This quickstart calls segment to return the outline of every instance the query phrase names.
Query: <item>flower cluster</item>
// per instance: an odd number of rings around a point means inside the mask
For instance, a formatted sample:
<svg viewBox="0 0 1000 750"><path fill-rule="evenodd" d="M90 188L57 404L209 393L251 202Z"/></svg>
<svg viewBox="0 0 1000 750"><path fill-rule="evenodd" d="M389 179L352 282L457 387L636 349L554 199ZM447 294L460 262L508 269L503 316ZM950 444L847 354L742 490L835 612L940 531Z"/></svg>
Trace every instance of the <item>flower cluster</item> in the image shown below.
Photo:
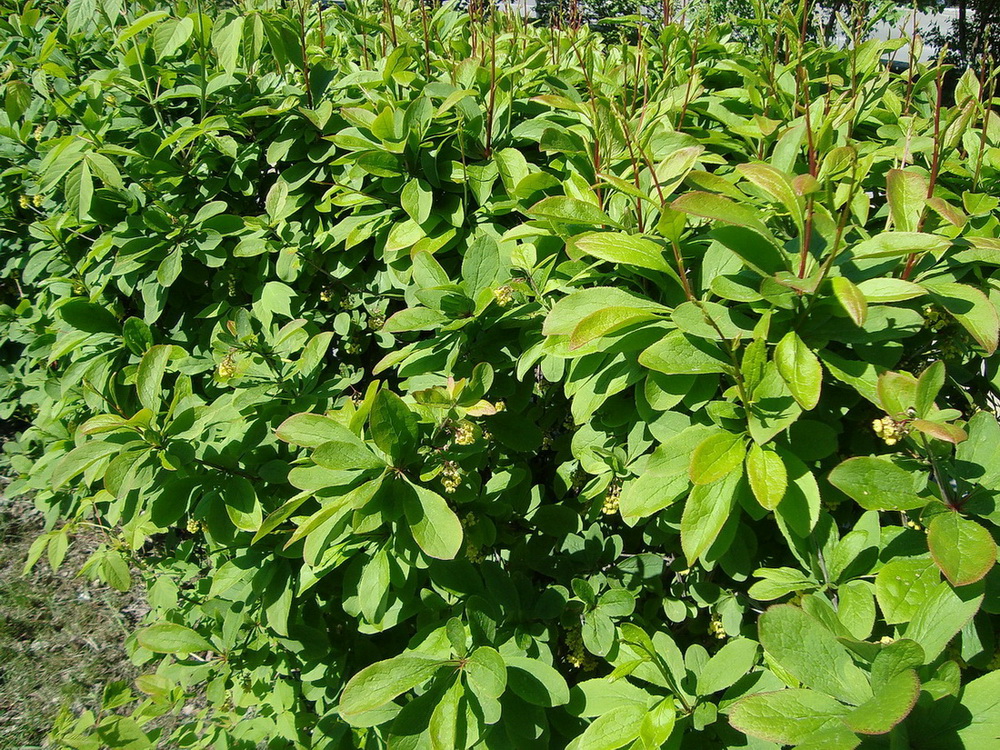
<svg viewBox="0 0 1000 750"><path fill-rule="evenodd" d="M909 426L907 422L899 422L888 416L873 420L873 429L878 436L889 446L895 445L901 439L909 433Z"/></svg>
<svg viewBox="0 0 1000 750"><path fill-rule="evenodd" d="M473 528L478 524L478 520L473 512L468 512L461 520L462 527L466 531L465 538L464 555L469 562L476 564L483 562L485 557L481 546L475 543L467 532Z"/></svg>
<svg viewBox="0 0 1000 750"><path fill-rule="evenodd" d="M506 307L513 301L514 297L513 289L510 286L504 285L494 290L494 298L499 307Z"/></svg>
<svg viewBox="0 0 1000 750"><path fill-rule="evenodd" d="M220 378L227 380L233 377L236 373L236 367L232 351L230 351L218 366L218 374Z"/></svg>
<svg viewBox="0 0 1000 750"><path fill-rule="evenodd" d="M602 507L602 513L606 515L613 515L619 513L619 501L621 489L620 483L615 479L608 487L605 496Z"/></svg>
<svg viewBox="0 0 1000 750"><path fill-rule="evenodd" d="M453 426L453 435L454 441L457 445L466 446L475 443L475 434L473 426L469 421L462 421Z"/></svg>
<svg viewBox="0 0 1000 750"><path fill-rule="evenodd" d="M368 319L368 329L375 331L379 330L385 325L385 315L381 312L376 311L376 312L371 313Z"/></svg>
<svg viewBox="0 0 1000 750"><path fill-rule="evenodd" d="M986 668L989 671L995 671L1000 670L1000 649L998 649L993 656L991 660L988 664Z"/></svg>
<svg viewBox="0 0 1000 750"><path fill-rule="evenodd" d="M718 639L725 639L728 637L720 617L717 615L713 615L710 621L708 628L709 634Z"/></svg>
<svg viewBox="0 0 1000 750"><path fill-rule="evenodd" d="M565 644L567 651L566 662L576 669L580 669L586 671L591 671L595 669L597 665L596 660L587 652L583 643L582 632L582 628L580 624L576 624L567 629L565 639Z"/></svg>
<svg viewBox="0 0 1000 750"><path fill-rule="evenodd" d="M926 327L933 332L939 332L948 326L951 321L947 314L936 305L929 305L923 308L923 316Z"/></svg>
<svg viewBox="0 0 1000 750"><path fill-rule="evenodd" d="M461 485L461 471L455 462L451 461L445 461L441 473L441 482L444 489L447 493L453 493Z"/></svg>

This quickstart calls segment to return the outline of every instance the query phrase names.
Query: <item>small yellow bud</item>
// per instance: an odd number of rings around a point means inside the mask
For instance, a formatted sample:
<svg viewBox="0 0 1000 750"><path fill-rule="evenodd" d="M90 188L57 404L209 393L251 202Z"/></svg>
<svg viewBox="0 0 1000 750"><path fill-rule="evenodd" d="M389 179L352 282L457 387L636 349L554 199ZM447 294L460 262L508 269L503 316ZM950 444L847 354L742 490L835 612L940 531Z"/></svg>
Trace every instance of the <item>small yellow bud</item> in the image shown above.
<svg viewBox="0 0 1000 750"><path fill-rule="evenodd" d="M455 444L465 446L475 443L475 434L473 426L470 422L462 421L457 424L454 428L453 433Z"/></svg>
<svg viewBox="0 0 1000 750"><path fill-rule="evenodd" d="M619 502L621 487L617 480L614 480L609 486L606 492L604 501L602 507L602 513L605 515L613 515L619 513Z"/></svg>
<svg viewBox="0 0 1000 750"><path fill-rule="evenodd" d="M720 639L724 639L728 637L720 617L717 615L713 615L708 628L710 634L714 637Z"/></svg>
<svg viewBox="0 0 1000 750"><path fill-rule="evenodd" d="M506 307L513 301L514 297L513 289L510 286L504 285L494 290L494 298L500 308Z"/></svg>
<svg viewBox="0 0 1000 750"><path fill-rule="evenodd" d="M19 204L21 208L29 208L31 204L28 196L22 194L19 198Z"/></svg>
<svg viewBox="0 0 1000 750"><path fill-rule="evenodd" d="M443 466L441 473L441 483L446 493L454 493L461 484L461 471L455 462L451 461L446 461Z"/></svg>
<svg viewBox="0 0 1000 750"><path fill-rule="evenodd" d="M35 194L32 198L32 202L36 207L40 207L44 201L44 197L40 194Z"/></svg>
<svg viewBox="0 0 1000 750"><path fill-rule="evenodd" d="M229 353L220 363L217 371L220 378L224 380L231 379L236 373L236 366L233 358L233 354Z"/></svg>

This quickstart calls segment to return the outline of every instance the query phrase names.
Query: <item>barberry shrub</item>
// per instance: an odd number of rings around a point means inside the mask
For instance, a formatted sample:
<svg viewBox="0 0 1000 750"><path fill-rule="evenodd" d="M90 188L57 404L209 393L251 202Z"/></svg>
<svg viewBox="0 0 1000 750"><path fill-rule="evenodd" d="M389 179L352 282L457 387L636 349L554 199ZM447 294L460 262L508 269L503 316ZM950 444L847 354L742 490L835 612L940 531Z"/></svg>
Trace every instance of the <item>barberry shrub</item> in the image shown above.
<svg viewBox="0 0 1000 750"><path fill-rule="evenodd" d="M3 448L14 491L32 496L48 521L26 564L59 566L81 528L105 537L80 573L120 589L143 586L150 612L124 646L145 673L134 685L108 685L102 710L60 715L52 742L70 748L722 748L996 748L1000 731L996 551L1000 458L997 394L1000 136L990 71L964 73L952 95L934 64L898 76L883 61L905 43L855 40L847 51L802 41L803 20L789 11L757 21L752 55L719 28L694 32L633 17L635 43L609 42L585 28L539 29L516 15L402 3L188 5L108 0L31 1L4 4L0 197L4 294L2 411L12 435Z"/></svg>

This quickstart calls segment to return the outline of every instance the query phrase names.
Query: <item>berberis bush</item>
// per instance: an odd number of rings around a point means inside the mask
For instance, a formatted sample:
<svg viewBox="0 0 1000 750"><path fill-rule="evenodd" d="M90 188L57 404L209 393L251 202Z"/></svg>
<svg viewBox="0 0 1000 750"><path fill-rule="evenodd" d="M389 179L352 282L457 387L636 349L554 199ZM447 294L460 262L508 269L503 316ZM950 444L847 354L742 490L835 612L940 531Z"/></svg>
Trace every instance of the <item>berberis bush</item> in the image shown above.
<svg viewBox="0 0 1000 750"><path fill-rule="evenodd" d="M991 409L999 386L1000 132L989 71L962 74L952 97L938 65L894 75L883 61L906 43L856 40L846 52L806 41L801 14L759 15L753 54L716 29L696 33L633 16L630 42L608 42L584 28L537 28L515 15L404 3L212 7L95 0L5 2L2 80L3 415L17 432L4 448L14 491L32 496L49 521L27 564L59 564L79 529L97 527L107 538L81 572L115 587L146 586L151 611L125 647L147 673L134 685L109 685L101 713L62 714L53 741L71 748L721 748L997 748L1000 720L996 633L1000 579L994 567L1000 510L1000 426Z"/></svg>

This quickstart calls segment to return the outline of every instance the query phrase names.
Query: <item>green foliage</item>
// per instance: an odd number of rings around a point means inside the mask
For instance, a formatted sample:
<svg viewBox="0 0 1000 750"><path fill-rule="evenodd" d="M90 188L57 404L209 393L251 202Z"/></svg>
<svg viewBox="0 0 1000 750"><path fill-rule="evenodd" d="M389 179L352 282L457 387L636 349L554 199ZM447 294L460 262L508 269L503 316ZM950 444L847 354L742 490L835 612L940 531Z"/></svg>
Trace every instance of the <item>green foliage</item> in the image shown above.
<svg viewBox="0 0 1000 750"><path fill-rule="evenodd" d="M103 711L60 720L55 742L74 748L419 748L987 747L1000 735L995 664L1000 426L990 409L997 392L1000 124L974 77L964 77L955 106L942 106L937 68L900 79L879 62L901 42L867 42L848 52L808 43L790 10L759 24L753 53L716 29L698 35L633 19L636 44L607 43L588 29L537 29L516 16L420 6L167 7L73 0L59 16L28 4L3 19L5 108L0 117L4 357L2 410L19 432L4 448L17 492L30 493L49 523L27 560L59 566L77 531L95 527L107 538L81 571L121 589L143 582L151 612L125 646L147 673L132 688L111 690Z"/></svg>

